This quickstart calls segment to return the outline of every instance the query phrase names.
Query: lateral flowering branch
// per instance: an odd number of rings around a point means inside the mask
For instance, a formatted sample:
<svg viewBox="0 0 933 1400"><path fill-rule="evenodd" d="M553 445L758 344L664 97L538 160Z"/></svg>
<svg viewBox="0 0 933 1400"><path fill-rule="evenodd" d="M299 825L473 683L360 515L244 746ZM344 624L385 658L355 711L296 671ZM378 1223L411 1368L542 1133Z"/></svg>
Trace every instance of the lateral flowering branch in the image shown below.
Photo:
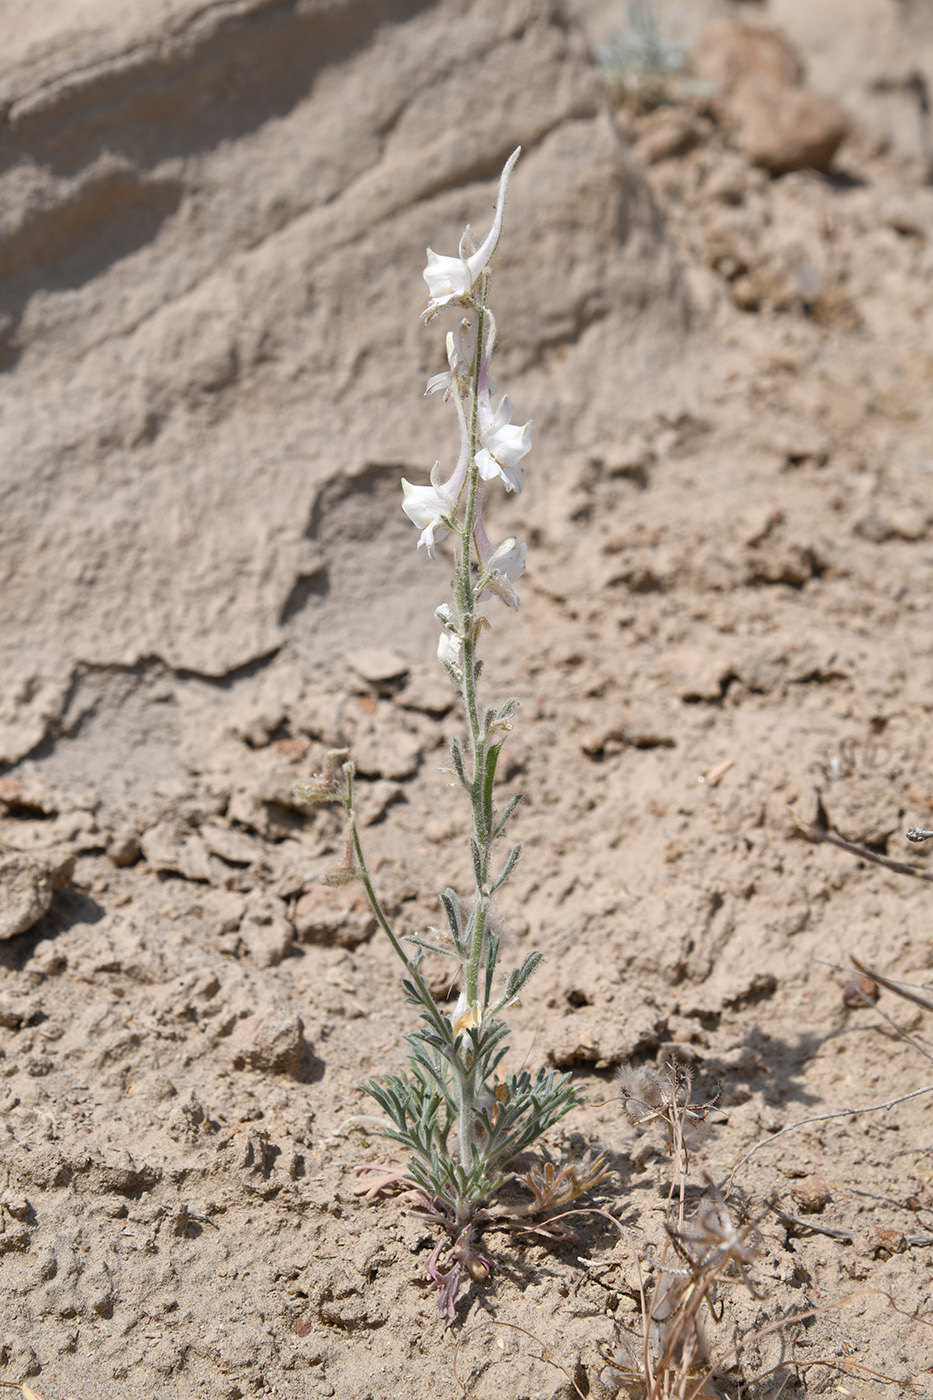
<svg viewBox="0 0 933 1400"><path fill-rule="evenodd" d="M521 148L512 153L501 174L493 224L477 248L469 225L462 235L457 256L441 256L428 248L424 277L430 298L422 317L427 325L441 312L455 309L460 319L446 337L447 369L428 380L426 394L440 394L456 411L461 438L456 462L447 474L436 461L424 486L402 479L402 508L419 532L418 546L433 560L438 543L452 536L455 556L453 599L438 606L438 657L461 697L468 733L451 741L450 772L468 798L470 814L469 856L472 890L465 898L449 887L439 895L447 928L398 938L373 889L361 844L354 809L352 760L342 751L329 754L326 771L300 792L309 800L339 800L347 811L346 854L331 880L359 879L404 968L403 986L408 1002L418 1009L419 1025L407 1034L409 1072L366 1085L389 1119L386 1134L409 1150L408 1177L420 1188L428 1215L442 1221L451 1244L433 1255L429 1275L439 1290L441 1311L450 1320L462 1267L472 1278L486 1277L488 1261L473 1248L491 1197L529 1161L514 1161L579 1101L567 1075L505 1071L508 1031L502 1015L516 1004L542 956L534 951L503 977L499 969L501 945L493 899L512 874L522 851L518 843L500 861L495 849L520 803L516 795L498 812L494 785L501 749L511 729L517 701L483 707L479 697L479 642L488 621L479 608L491 597L516 610L520 602L516 586L525 569L525 546L512 538L490 541L484 519L485 493L498 481L510 492L521 492L533 423L514 424L511 398L499 394L489 372L497 328L489 303L492 261L500 240L510 178ZM453 960L451 982L460 988L456 1006L449 1013L433 1000L420 970L428 951Z"/></svg>

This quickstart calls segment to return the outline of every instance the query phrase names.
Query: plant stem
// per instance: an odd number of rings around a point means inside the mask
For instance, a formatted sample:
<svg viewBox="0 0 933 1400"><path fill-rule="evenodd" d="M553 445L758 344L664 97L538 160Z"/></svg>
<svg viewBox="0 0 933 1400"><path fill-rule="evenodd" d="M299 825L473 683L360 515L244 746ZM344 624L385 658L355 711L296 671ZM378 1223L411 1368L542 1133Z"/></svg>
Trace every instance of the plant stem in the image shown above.
<svg viewBox="0 0 933 1400"><path fill-rule="evenodd" d="M344 770L347 782L347 811L352 843L361 880L372 910L378 922L388 937L394 950L404 965L435 1028L445 1039L449 1038L449 1024L438 1010L435 1002L419 970L407 955L382 908L369 873L358 831L353 800L352 765L345 765Z"/></svg>
<svg viewBox="0 0 933 1400"><path fill-rule="evenodd" d="M485 934L487 903L484 890L488 863L488 837L483 806L483 781L485 765L486 736L479 719L476 688L475 594L470 576L474 529L479 491L479 474L476 462L481 370L483 358L485 327L485 302L488 289L488 278L484 278L477 306L477 332L471 376L472 401L471 406L467 496L456 584L464 630L463 701L471 736L472 778L470 789L474 839L481 854L480 878L475 877L474 927L470 954L466 969L466 999L471 1007L477 1002L478 974Z"/></svg>

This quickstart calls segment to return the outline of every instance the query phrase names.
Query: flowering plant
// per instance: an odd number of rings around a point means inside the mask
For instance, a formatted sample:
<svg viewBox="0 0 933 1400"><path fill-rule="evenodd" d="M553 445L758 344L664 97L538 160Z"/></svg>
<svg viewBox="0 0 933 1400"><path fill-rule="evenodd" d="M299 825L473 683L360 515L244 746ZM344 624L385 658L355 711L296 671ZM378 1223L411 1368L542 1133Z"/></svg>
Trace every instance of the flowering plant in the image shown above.
<svg viewBox="0 0 933 1400"><path fill-rule="evenodd" d="M456 547L453 603L441 603L435 614L442 628L437 655L461 697L469 734L466 742L455 736L450 745L450 772L469 799L472 831L468 840L473 890L464 900L450 887L439 894L447 929L398 938L375 893L364 858L354 811L353 765L344 751L329 754L326 772L301 791L308 800L338 799L347 809L347 847L342 867L327 878L333 883L361 879L377 919L403 964L405 996L418 1010L420 1024L408 1033L409 1073L388 1076L365 1087L387 1115L386 1135L408 1148L407 1178L421 1190L423 1208L448 1235L447 1271L439 1271L440 1245L428 1271L441 1293L441 1309L451 1318L462 1264L475 1279L487 1276L490 1265L474 1248L477 1230L492 1219L488 1202L505 1182L536 1159L516 1160L579 1100L567 1074L504 1072L508 1031L502 1015L515 1005L542 957L533 951L503 978L498 974L501 947L493 901L514 870L522 849L516 843L501 861L495 851L521 800L513 795L499 813L494 800L497 766L517 702L510 699L497 708L479 704L479 639L488 622L478 608L490 596L518 609L516 585L524 570L525 548L512 537L493 545L483 521L484 490L499 479L508 491L521 491L524 460L531 448L532 424L515 425L509 396L498 399L489 371L497 327L488 303L492 259L500 239L508 185L520 148L509 159L501 175L493 225L478 248L467 226L455 258L428 251L424 277L430 294L424 322L450 307L460 311L459 323L446 337L448 369L429 380L426 391L453 403L460 427L460 451L452 472L446 478L436 462L426 486L402 481L402 508L420 532L419 544L433 560L436 544L450 534ZM435 1003L420 969L427 951L447 957L457 965L449 980L461 990L452 1013ZM575 1174L559 1176L562 1204L604 1176L601 1159ZM522 1212L538 1210L551 1199L546 1194Z"/></svg>

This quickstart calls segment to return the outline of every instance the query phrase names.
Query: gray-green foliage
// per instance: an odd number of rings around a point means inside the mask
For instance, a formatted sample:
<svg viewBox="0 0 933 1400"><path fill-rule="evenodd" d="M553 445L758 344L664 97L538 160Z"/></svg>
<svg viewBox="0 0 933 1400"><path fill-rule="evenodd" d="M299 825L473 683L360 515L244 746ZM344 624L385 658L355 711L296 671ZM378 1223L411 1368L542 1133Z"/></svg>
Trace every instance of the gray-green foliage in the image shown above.
<svg viewBox="0 0 933 1400"><path fill-rule="evenodd" d="M597 49L596 57L610 85L623 92L633 83L640 85L678 73L683 69L686 56L685 49L665 34L660 25L651 0L630 0L627 11L627 20L612 40Z"/></svg>

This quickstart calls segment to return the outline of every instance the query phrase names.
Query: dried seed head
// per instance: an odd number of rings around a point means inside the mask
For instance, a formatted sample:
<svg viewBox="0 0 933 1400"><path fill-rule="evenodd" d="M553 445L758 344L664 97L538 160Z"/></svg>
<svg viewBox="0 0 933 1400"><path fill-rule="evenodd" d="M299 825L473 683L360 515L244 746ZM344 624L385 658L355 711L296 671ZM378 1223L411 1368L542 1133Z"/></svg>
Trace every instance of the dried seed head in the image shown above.
<svg viewBox="0 0 933 1400"><path fill-rule="evenodd" d="M723 1197L711 1179L707 1176L707 1194L699 1204L693 1217L682 1231L667 1225L668 1235L677 1252L697 1281L711 1283L714 1279L731 1277L745 1285L755 1298L763 1296L746 1271L759 1253L759 1238L755 1222L737 1226Z"/></svg>
<svg viewBox="0 0 933 1400"><path fill-rule="evenodd" d="M327 752L323 772L312 775L307 784L296 787L296 794L309 803L332 801L345 801L347 792L347 769L351 777L354 769L349 761L349 751L345 749L332 749Z"/></svg>
<svg viewBox="0 0 933 1400"><path fill-rule="evenodd" d="M665 1093L661 1075L654 1067L646 1065L634 1066L629 1064L621 1066L616 1077L623 1109L633 1125L638 1126L656 1118L665 1101Z"/></svg>

